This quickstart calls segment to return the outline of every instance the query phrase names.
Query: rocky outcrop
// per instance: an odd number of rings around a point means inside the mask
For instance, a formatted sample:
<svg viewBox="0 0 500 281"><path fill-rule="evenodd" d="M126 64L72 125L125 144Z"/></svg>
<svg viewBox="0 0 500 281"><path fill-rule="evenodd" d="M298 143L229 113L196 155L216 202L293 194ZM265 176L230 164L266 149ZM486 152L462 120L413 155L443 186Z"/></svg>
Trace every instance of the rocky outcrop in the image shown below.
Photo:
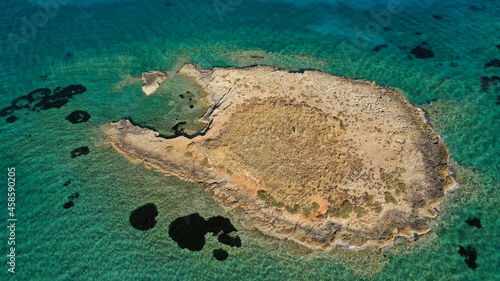
<svg viewBox="0 0 500 281"><path fill-rule="evenodd" d="M142 87L143 92L148 96L154 93L159 87L161 83L165 80L166 80L168 75L166 71L148 71L150 72L145 72L142 74L142 78L146 84Z"/></svg>

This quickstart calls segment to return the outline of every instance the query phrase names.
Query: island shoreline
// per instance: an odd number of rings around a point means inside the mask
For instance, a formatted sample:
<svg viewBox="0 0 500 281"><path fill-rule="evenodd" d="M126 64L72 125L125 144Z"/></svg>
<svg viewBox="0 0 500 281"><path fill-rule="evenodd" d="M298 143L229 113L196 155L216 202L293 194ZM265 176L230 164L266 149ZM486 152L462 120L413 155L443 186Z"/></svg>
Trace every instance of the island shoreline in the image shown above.
<svg viewBox="0 0 500 281"><path fill-rule="evenodd" d="M445 193L457 183L450 177L448 151L428 121L418 108L412 105L395 89L381 87L367 80L354 80L317 71L291 72L285 70L264 66L257 66L242 68L213 68L209 70L198 70L194 65L186 64L178 72L189 77L207 91L207 96L203 98L206 103L211 105L199 120L208 123L203 134L192 137L180 136L170 139L162 139L158 132L134 126L126 120L108 124L103 128L108 136L103 143L109 143L132 162L139 162L168 174L175 175L185 180L205 182L215 197L228 211L239 207L245 210L245 223L241 224L250 229L255 228L264 234L281 239L291 240L310 249L326 249L342 245L352 248L374 245L385 247L392 244L397 237L414 240L432 230L424 225L426 220L436 218L438 214L436 208L444 198ZM306 94L301 102L299 94L282 95L278 94L264 93L260 85L255 85L248 91L249 86L225 81L223 75L245 79L245 73L254 71L248 83L269 85L263 76L271 76L284 77L289 74L301 75L305 83L309 83L308 79L323 83L330 78L336 83L347 82L347 90L360 104L364 100L349 87L360 89L369 88L368 94L377 90L381 97L374 100L390 98L387 103L392 102L391 94L398 106L406 106L408 114L401 110L386 118L393 116L408 121L411 128L415 128L416 140L420 135L433 139L420 144L409 144L411 138L403 139L397 134L394 142L400 150L409 149L414 154L424 151L430 157L418 156L425 160L418 171L423 171L425 167L434 167L441 165L446 168L436 170L443 182L438 189L429 187L427 192L435 193L423 201L415 196L425 194L417 189L409 200L413 200L420 206L415 209L395 206L390 202L387 208L393 208L393 215L389 214L391 210L384 210L385 217L374 213L369 205L362 205L373 218L372 226L375 230L370 234L349 225L363 222L352 215L335 218L327 214L330 209L325 209L329 203L322 204L309 218L303 215L289 214L285 211L277 212L278 208L271 206L256 196L258 191L266 190L261 181L248 170L241 169L241 173L231 174L228 168L220 168L216 164L225 163L222 156L211 153L206 142L216 140L220 133L229 131L221 123L231 123L231 117L236 111L237 116L270 103L278 104L274 108L279 111L282 105L290 106L299 113L311 107L319 110L328 116L332 115L323 103L312 100L322 98ZM402 215L413 223L407 224L401 221L390 224L383 229L376 225L375 221L392 219ZM283 85L288 85L291 90L295 85L284 78ZM226 102L230 93L231 103L224 108L218 108ZM383 134L375 132L369 134L384 138ZM355 124L349 124L348 130L355 130ZM420 175L422 179L431 182L425 175ZM288 101L280 104L282 98ZM369 235L373 235L375 239L369 239ZM400 129L396 123L393 128ZM396 157L400 156L396 153L391 152ZM435 155L439 155L439 159L434 159ZM391 190L384 190L386 195ZM416 181L410 177L409 182ZM413 224L415 230L408 226ZM403 179L395 179L402 183ZM388 110L380 109L382 113ZM358 193L353 198L358 199ZM319 218L326 215L326 219ZM367 97L372 100L376 97ZM295 77L289 79L295 81Z"/></svg>

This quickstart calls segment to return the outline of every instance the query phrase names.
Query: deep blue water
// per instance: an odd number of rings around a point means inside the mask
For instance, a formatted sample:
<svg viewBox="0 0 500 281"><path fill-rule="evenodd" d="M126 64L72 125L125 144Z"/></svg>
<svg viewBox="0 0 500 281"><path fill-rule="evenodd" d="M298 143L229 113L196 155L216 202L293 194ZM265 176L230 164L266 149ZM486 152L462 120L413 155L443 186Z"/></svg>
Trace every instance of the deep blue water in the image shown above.
<svg viewBox="0 0 500 281"><path fill-rule="evenodd" d="M63 107L37 111L20 110L13 114L20 119L10 124L0 117L1 130L0 157L3 183L7 181L7 167L16 167L16 275L7 272L8 230L0 231L2 263L0 280L356 280L365 278L379 280L500 280L499 182L500 170L500 77L500 67L487 64L500 58L500 3L496 1L434 1L430 0L324 1L244 1L236 0L146 1L64 0L31 1L20 0L0 2L0 108L38 88L56 89L79 83L86 88L85 93L73 96ZM168 224L178 217L197 212L206 218L219 215L231 218L234 225L239 229L237 217L224 211L199 184L182 181L131 163L109 146L103 146L102 124L126 117L167 134L176 121L185 121L194 129L197 125L194 121L204 110L198 103L193 109L178 97L178 92L189 87L186 81L177 80L164 84L157 94L147 97L140 90L141 83L126 83L128 75L138 77L146 70L169 70L190 61L204 67L264 64L290 69L317 69L342 76L372 80L379 84L400 88L411 102L428 109L432 123L449 149L460 185L444 202L442 215L434 225L434 232L416 245L402 245L384 251L384 256L365 254L365 258L354 258L352 253L296 253L283 242L263 239L253 232L238 231L244 245L240 248L226 247L230 258L221 262L212 258L212 249L221 247L214 237L207 235L207 243L202 251L196 252L181 249L168 237ZM128 219L133 209L153 201L158 209L157 226L145 232L131 228ZM459 247L470 246L477 250L477 270L470 269L458 253ZM88 122L73 125L64 118L74 110L84 110L92 116ZM1 191L2 217L7 226L7 184L2 184ZM420 58L411 53L417 46L432 51L433 57ZM71 151L82 146L89 146L89 155L72 158ZM479 229L464 223L468 218L480 218L483 227ZM62 207L76 191L80 195L69 210ZM263 55L266 59L253 59L250 55Z"/></svg>

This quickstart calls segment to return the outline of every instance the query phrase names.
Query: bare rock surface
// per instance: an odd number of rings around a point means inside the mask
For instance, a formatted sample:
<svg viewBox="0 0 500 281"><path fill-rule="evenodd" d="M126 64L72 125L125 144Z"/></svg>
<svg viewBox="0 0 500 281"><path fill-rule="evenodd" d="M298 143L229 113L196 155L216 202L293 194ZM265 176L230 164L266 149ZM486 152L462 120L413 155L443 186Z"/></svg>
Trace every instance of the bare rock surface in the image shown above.
<svg viewBox="0 0 500 281"><path fill-rule="evenodd" d="M154 93L159 87L161 83L165 80L166 80L168 75L166 71L148 71L150 72L145 72L142 74L142 78L145 83L146 83L142 88L143 92L148 96Z"/></svg>

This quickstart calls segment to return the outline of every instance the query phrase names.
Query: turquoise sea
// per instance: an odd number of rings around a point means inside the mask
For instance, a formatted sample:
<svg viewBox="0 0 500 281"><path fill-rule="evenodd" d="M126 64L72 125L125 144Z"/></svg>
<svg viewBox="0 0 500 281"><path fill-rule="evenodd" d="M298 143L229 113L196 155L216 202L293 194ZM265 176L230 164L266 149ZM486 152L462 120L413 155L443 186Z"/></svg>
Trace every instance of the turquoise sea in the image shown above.
<svg viewBox="0 0 500 281"><path fill-rule="evenodd" d="M0 2L0 109L9 107L13 101L37 89L48 88L52 93L71 85L82 85L87 91L70 97L61 107L37 111L24 108L0 118L0 207L1 226L0 237L0 280L500 280L500 61L500 29L500 3L496 0L204 0L17 0ZM176 69L186 62L196 63L199 67L269 65L292 70L317 69L338 75L375 81L381 85L400 88L410 101L428 110L430 121L449 149L456 178L460 184L445 200L439 220L432 223L434 231L417 242L409 245L403 241L394 247L377 252L358 252L339 249L331 253L302 251L285 242L266 239L253 232L242 230L235 214L225 212L204 189L204 184L183 181L130 162L110 147L101 144L104 137L102 124L129 117L137 124L154 128L167 136L177 122L186 122L186 128L198 129L196 120L205 110L197 101L197 89L178 76L162 85L157 94L147 97L141 91L141 83L132 83L131 77L139 77L143 71ZM239 248L222 245L210 234L202 251L182 250L169 236L169 225L174 219L196 212L205 218L220 215L231 219L243 244ZM158 210L156 227L146 231L134 229L129 222L130 213L146 203L154 203ZM15 167L15 209L8 210L8 170ZM11 252L9 218L15 218L15 274L8 271ZM469 246L477 252L476 269L470 268L458 251ZM75 110L86 111L92 117L86 122L73 124L65 118ZM230 255L225 261L219 261L212 257L212 250L224 248ZM90 153L73 158L70 152L80 147L88 147ZM465 220L480 218L482 228L471 226ZM191 100L178 97L187 89L194 93ZM19 118L10 124L7 120L12 115ZM62 207L69 201L75 202L71 208Z"/></svg>

